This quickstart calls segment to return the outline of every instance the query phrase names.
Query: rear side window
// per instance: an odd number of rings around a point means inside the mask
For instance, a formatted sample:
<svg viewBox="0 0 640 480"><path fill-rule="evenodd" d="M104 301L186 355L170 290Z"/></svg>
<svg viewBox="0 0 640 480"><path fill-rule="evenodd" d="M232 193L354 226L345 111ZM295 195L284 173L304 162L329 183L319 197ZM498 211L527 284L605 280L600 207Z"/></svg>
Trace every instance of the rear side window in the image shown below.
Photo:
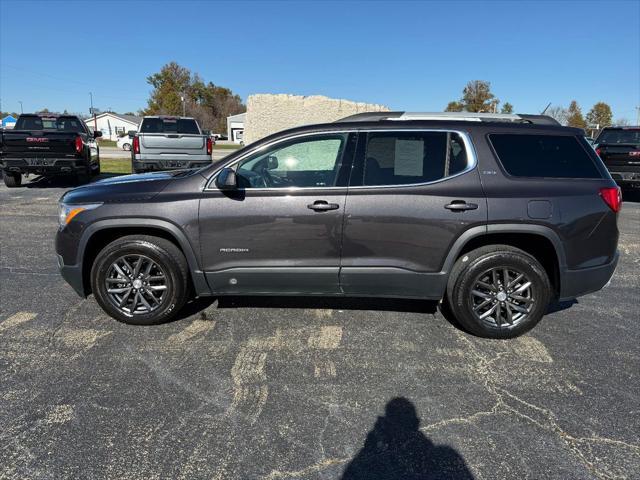
<svg viewBox="0 0 640 480"><path fill-rule="evenodd" d="M587 152L573 136L509 134L490 134L489 138L501 163L506 171L512 176L525 177L570 178L602 178L602 175Z"/></svg>
<svg viewBox="0 0 640 480"><path fill-rule="evenodd" d="M467 153L462 138L456 132L417 132L370 132L367 137L364 165L364 180L363 185L370 186L419 184L439 180L463 171L468 165Z"/></svg>
<svg viewBox="0 0 640 480"><path fill-rule="evenodd" d="M192 119L162 118L145 118L142 123L141 130L142 133L167 133L190 134L200 134L196 121Z"/></svg>

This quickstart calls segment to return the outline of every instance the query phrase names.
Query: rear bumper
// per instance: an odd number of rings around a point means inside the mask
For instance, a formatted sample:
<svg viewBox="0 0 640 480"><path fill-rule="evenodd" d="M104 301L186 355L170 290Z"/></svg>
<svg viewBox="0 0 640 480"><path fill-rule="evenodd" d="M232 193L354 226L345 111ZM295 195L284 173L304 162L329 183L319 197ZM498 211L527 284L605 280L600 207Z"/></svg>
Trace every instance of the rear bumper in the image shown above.
<svg viewBox="0 0 640 480"><path fill-rule="evenodd" d="M610 171L610 174L614 181L619 184L636 184L640 185L640 169L637 171Z"/></svg>
<svg viewBox="0 0 640 480"><path fill-rule="evenodd" d="M597 291L605 287L612 277L617 265L620 253L616 252L613 260L609 263L595 267L576 270L564 270L561 274L561 284L560 301L565 301Z"/></svg>
<svg viewBox="0 0 640 480"><path fill-rule="evenodd" d="M212 164L212 160L210 158L206 160L133 160L133 170L140 171L145 170L145 171L181 169L198 168Z"/></svg>
<svg viewBox="0 0 640 480"><path fill-rule="evenodd" d="M29 173L38 174L72 174L79 170L85 169L87 164L84 160L69 158L38 158L18 159L4 158L0 160L0 167L3 171L19 173L25 174Z"/></svg>

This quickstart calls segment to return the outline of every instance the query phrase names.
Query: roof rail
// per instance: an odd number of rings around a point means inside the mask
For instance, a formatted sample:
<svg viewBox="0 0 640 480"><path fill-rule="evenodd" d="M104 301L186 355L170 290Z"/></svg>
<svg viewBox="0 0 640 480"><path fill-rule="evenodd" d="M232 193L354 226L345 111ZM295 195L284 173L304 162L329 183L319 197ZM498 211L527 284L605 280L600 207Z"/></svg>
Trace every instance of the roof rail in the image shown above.
<svg viewBox="0 0 640 480"><path fill-rule="evenodd" d="M479 113L467 112L373 112L353 115L339 120L341 122L380 121L386 120L391 121L420 121L429 120L452 121L493 122L508 122L527 123L541 125L559 125L561 124L551 117L543 115L513 114Z"/></svg>

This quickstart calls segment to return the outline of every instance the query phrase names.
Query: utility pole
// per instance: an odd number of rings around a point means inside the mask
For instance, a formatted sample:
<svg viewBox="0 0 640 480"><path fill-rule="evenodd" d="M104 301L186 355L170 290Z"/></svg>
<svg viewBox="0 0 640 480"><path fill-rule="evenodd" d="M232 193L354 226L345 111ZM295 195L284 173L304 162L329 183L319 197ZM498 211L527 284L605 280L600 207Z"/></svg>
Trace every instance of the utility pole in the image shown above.
<svg viewBox="0 0 640 480"><path fill-rule="evenodd" d="M183 95L181 95L182 107L183 113L182 115L183 117L186 116L185 98L183 93Z"/></svg>
<svg viewBox="0 0 640 480"><path fill-rule="evenodd" d="M640 126L640 106L638 106L636 107L637 115L637 121L636 125L639 126Z"/></svg>
<svg viewBox="0 0 640 480"><path fill-rule="evenodd" d="M90 98L90 112L93 116L94 120L94 132L97 131L97 121L95 111L93 105L92 92L89 92Z"/></svg>
<svg viewBox="0 0 640 480"><path fill-rule="evenodd" d="M18 102L20 105L21 115L23 112L23 103L22 101L18 101Z"/></svg>

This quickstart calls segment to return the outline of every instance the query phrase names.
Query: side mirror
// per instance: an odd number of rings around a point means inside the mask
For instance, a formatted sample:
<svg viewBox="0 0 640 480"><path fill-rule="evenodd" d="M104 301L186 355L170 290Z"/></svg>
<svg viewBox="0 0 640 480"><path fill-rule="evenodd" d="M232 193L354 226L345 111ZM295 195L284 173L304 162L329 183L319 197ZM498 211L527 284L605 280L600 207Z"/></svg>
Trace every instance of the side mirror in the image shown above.
<svg viewBox="0 0 640 480"><path fill-rule="evenodd" d="M222 169L216 178L216 186L221 190L232 190L237 188L237 179L236 172L232 169L227 167L227 168Z"/></svg>
<svg viewBox="0 0 640 480"><path fill-rule="evenodd" d="M93 133L93 137L96 138L102 137L103 136L101 131L99 130L95 130Z"/></svg>
<svg viewBox="0 0 640 480"><path fill-rule="evenodd" d="M273 170L278 168L278 158L275 156L268 156L267 159L267 163L266 168L269 170Z"/></svg>
<svg viewBox="0 0 640 480"><path fill-rule="evenodd" d="M130 131L129 130L127 134L130 139L133 139L137 132L133 130Z"/></svg>

